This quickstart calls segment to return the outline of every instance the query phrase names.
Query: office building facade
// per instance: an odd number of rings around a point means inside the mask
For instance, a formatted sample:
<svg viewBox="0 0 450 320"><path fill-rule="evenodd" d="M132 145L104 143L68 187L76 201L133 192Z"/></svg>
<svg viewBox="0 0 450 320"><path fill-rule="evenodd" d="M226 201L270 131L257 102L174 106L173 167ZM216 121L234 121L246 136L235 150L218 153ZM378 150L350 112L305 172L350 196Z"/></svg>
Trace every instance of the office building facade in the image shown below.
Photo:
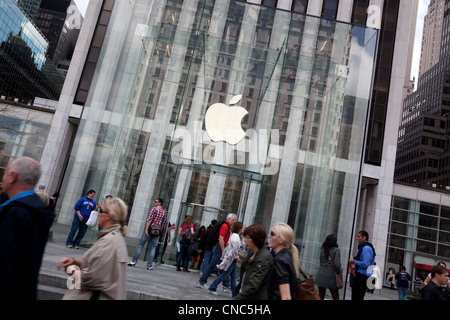
<svg viewBox="0 0 450 320"><path fill-rule="evenodd" d="M223 218L227 212L235 212L244 224L261 223L269 230L276 222L287 222L294 228L303 268L313 274L318 268L320 247L328 234L337 233L343 259L352 254L356 229L367 228L377 248L379 265L384 263L393 185L392 181L396 141L392 139L390 124L399 122L401 102L395 92L405 85L407 45L411 36L410 28L418 2L394 0L380 1L286 1L259 2L195 0L183 1L92 1L88 9L68 76L55 112L55 121L50 130L43 156L44 181L55 190L61 180L61 206L58 216L58 223L71 224L74 202L89 189L96 189L99 202L108 193L122 198L129 204L128 237L139 238L154 197L165 198L170 219L177 223L187 214L193 214L195 222L206 225L214 218ZM53 169L51 164L63 161L59 151L69 111L75 104L84 108L65 174Z"/></svg>
<svg viewBox="0 0 450 320"><path fill-rule="evenodd" d="M424 279L431 267L439 261L449 262L450 246L450 226L449 222L450 186L449 161L450 161L448 132L450 103L449 44L448 26L450 22L449 11L450 1L430 1L424 26L420 72L417 90L405 99L398 141L397 158L394 179L396 183L391 215L388 242L388 261L397 268L401 265L406 265L415 274Z"/></svg>
<svg viewBox="0 0 450 320"><path fill-rule="evenodd" d="M3 98L8 100L26 103L31 103L35 97L58 100L64 80L50 60L46 56L49 44L43 35L30 19L18 5L16 1L10 0L5 0L0 3L0 94Z"/></svg>

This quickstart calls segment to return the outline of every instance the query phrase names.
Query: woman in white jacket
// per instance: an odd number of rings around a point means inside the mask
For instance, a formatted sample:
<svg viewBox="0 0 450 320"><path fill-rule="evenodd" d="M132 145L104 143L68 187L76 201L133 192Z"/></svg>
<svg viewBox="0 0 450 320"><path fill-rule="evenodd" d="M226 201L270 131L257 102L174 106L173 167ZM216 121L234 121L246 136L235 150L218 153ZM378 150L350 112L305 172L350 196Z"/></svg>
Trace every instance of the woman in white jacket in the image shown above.
<svg viewBox="0 0 450 320"><path fill-rule="evenodd" d="M235 222L231 228L231 233L230 238L227 245L222 253L221 262L217 267L219 269L223 271L220 274L211 284L208 289L211 294L217 295L216 289L219 283L223 281L226 277L230 276L230 286L233 298L235 293L237 277L237 264L239 257L239 250L241 246L240 234L242 233L243 229L243 224L240 222Z"/></svg>

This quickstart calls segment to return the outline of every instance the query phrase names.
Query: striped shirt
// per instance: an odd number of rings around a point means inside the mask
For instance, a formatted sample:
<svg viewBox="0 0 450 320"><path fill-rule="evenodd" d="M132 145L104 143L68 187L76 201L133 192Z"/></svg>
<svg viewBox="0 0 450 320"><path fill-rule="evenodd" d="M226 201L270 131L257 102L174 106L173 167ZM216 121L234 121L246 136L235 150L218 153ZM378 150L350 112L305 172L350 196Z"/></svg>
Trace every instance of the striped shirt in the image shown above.
<svg viewBox="0 0 450 320"><path fill-rule="evenodd" d="M148 215L147 222L151 221L150 222L150 226L159 226L163 227L165 225L166 215L162 207L160 206L158 206L153 208L152 209Z"/></svg>

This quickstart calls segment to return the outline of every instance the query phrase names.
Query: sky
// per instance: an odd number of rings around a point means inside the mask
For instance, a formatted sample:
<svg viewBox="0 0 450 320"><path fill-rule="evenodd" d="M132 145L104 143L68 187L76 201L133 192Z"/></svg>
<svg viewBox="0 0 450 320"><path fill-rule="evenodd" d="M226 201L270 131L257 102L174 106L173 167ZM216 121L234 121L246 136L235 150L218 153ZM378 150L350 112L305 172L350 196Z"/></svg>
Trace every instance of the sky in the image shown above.
<svg viewBox="0 0 450 320"><path fill-rule="evenodd" d="M75 3L82 14L84 18L86 11L87 7L89 3L89 0L74 0Z"/></svg>
<svg viewBox="0 0 450 320"><path fill-rule="evenodd" d="M414 76L416 79L416 85L417 83L418 75L420 59L421 44L423 28L423 19L427 12L428 6L431 0L419 0L419 4L417 21L415 38L415 42L412 67L411 76L411 80ZM90 0L74 0L83 16L85 16L86 10Z"/></svg>

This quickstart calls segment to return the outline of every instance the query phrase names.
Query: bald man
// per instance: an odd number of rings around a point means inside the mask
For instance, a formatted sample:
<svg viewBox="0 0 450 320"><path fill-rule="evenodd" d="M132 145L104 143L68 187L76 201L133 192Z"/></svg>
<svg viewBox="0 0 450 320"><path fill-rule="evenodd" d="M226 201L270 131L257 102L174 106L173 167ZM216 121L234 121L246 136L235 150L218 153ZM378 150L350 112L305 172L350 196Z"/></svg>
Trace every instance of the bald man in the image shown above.
<svg viewBox="0 0 450 320"><path fill-rule="evenodd" d="M6 168L3 178L3 189L9 199L0 205L0 300L8 299L20 301L21 299L32 300L37 299L37 286L39 271L50 228L54 218L54 213L48 210L38 195L36 195L34 190L40 178L41 170L38 162L28 157L21 157L10 162Z"/></svg>

